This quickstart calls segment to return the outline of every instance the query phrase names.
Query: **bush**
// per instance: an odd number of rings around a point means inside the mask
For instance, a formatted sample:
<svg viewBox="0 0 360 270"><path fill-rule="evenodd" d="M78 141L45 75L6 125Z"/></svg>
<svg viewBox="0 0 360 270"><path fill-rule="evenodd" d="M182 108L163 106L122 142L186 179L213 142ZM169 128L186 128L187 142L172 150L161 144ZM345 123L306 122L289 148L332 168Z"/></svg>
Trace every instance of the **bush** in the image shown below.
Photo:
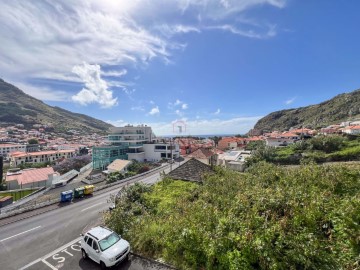
<svg viewBox="0 0 360 270"><path fill-rule="evenodd" d="M303 163L300 167L290 169L277 166L264 162L260 162L249 169L248 173L244 174L218 169L214 175L207 176L202 186L189 182L166 179L152 187L140 186L124 189L115 211L105 217L106 224L130 240L134 252L155 258L160 258L180 269L341 269L358 269L360 261L360 179L358 170L339 166L319 166L312 163L307 164Z"/></svg>
<svg viewBox="0 0 360 270"><path fill-rule="evenodd" d="M310 149L323 151L326 153L337 151L343 146L344 142L344 138L340 136L336 135L332 135L334 136L321 136L313 137L313 138L309 140Z"/></svg>

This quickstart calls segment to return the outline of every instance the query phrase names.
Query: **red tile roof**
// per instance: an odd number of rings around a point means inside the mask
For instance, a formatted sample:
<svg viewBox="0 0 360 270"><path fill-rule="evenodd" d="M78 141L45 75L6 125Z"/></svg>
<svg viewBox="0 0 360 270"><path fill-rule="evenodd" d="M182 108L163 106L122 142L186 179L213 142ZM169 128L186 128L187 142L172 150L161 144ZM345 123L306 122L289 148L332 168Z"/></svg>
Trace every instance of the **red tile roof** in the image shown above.
<svg viewBox="0 0 360 270"><path fill-rule="evenodd" d="M34 182L46 181L48 179L48 175L53 174L55 173L52 167L47 167L45 168L35 169L31 169L23 170L18 173L9 175L6 176L6 181L10 181L17 180L18 184L20 185L22 184L26 184Z"/></svg>

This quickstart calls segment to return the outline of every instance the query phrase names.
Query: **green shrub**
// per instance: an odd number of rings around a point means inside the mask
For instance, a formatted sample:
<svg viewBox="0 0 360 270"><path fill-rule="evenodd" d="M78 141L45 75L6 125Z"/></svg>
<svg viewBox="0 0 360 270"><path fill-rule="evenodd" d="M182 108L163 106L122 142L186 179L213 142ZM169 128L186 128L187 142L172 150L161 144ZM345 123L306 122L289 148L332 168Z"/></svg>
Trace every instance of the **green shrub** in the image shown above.
<svg viewBox="0 0 360 270"><path fill-rule="evenodd" d="M338 166L319 166L312 163L303 163L297 168L289 169L263 162L259 162L250 168L246 174L242 174L217 168L215 175L207 176L202 186L194 183L166 179L152 187L140 186L124 189L115 211L105 217L107 225L119 232L131 242L134 252L155 258L160 258L180 269L358 269L360 261L360 183L359 170Z"/></svg>

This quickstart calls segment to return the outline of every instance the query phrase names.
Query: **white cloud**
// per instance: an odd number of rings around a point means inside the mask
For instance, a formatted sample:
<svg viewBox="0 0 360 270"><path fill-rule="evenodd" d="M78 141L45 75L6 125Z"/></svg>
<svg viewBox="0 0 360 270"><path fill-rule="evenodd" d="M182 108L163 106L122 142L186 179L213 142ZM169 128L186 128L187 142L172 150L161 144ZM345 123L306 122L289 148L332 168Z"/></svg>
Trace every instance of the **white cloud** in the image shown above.
<svg viewBox="0 0 360 270"><path fill-rule="evenodd" d="M200 33L201 33L201 29L200 28L195 26L185 25L180 24L174 25L173 25L164 24L157 27L161 33L167 37L172 37L173 35L180 34L186 34L191 32Z"/></svg>
<svg viewBox="0 0 360 270"><path fill-rule="evenodd" d="M276 35L276 26L274 25L267 26L266 30L262 32L256 31L252 29L250 30L243 30L236 27L232 25L226 24L225 25L209 26L207 29L228 31L234 34L239 35L250 38L261 39L263 39L273 37Z"/></svg>
<svg viewBox="0 0 360 270"><path fill-rule="evenodd" d="M177 110L176 109L175 114L181 117L183 116L183 112L179 110Z"/></svg>
<svg viewBox="0 0 360 270"><path fill-rule="evenodd" d="M152 115L159 115L160 113L159 107L157 106L155 107L154 107L150 110L149 114Z"/></svg>
<svg viewBox="0 0 360 270"><path fill-rule="evenodd" d="M179 100L179 99L177 99L174 104L176 106L180 105L181 103L182 105L182 101Z"/></svg>
<svg viewBox="0 0 360 270"><path fill-rule="evenodd" d="M69 95L65 92L51 89L48 87L40 87L19 82L10 82L13 84L17 87L22 90L29 95L40 100L49 101L68 101L69 99Z"/></svg>
<svg viewBox="0 0 360 270"><path fill-rule="evenodd" d="M296 99L296 97L292 97L294 98L291 98L285 101L285 104L288 105L292 104Z"/></svg>
<svg viewBox="0 0 360 270"><path fill-rule="evenodd" d="M182 109L184 110L188 109L188 104L184 103L182 105Z"/></svg>
<svg viewBox="0 0 360 270"><path fill-rule="evenodd" d="M219 115L221 111L219 108L214 112L214 115Z"/></svg>
<svg viewBox="0 0 360 270"><path fill-rule="evenodd" d="M208 30L219 30L251 38L268 38L276 35L276 28L260 22L256 25L250 25L244 26L240 19L247 10L267 5L278 8L283 8L287 0L181 0L173 1L161 0L105 1L91 0L46 1L29 1L14 0L0 2L0 34L2 38L0 44L0 73L4 79L20 82L30 81L34 78L64 81L79 82L79 78L72 74L72 68L84 62L100 64L103 68L101 76L122 79L129 68L137 69L145 67L155 58L161 59L165 64L172 62L172 54L177 50L184 50L187 42L175 40L179 34L196 33L201 33ZM80 94L76 95L75 100L83 104L96 101L98 96L87 88ZM107 98L108 101L100 101L104 107L112 106L111 98ZM126 67L119 70L115 67Z"/></svg>
<svg viewBox="0 0 360 270"><path fill-rule="evenodd" d="M101 75L103 76L120 77L121 77L127 74L127 70L125 69L121 69L123 70L113 70L105 71L101 71Z"/></svg>
<svg viewBox="0 0 360 270"><path fill-rule="evenodd" d="M71 97L73 101L82 104L80 105L85 105L93 103L97 103L105 108L109 108L117 105L117 98L113 98L112 93L108 88L107 82L101 79L101 71L99 65L91 65L84 62L82 65L78 65L73 67L72 72L79 76L84 83L86 88L84 88L78 93Z"/></svg>

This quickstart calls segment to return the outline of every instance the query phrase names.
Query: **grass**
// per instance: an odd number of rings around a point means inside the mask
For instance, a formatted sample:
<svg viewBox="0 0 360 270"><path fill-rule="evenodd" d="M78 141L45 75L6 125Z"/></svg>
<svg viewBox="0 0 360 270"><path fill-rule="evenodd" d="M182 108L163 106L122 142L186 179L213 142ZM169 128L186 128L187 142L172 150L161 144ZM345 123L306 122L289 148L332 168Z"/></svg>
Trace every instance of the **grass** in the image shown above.
<svg viewBox="0 0 360 270"><path fill-rule="evenodd" d="M38 190L39 189L25 189L27 190L10 191L0 192L0 196L12 196L14 201L16 201Z"/></svg>
<svg viewBox="0 0 360 270"><path fill-rule="evenodd" d="M165 180L154 186L153 192L145 194L145 199L148 203L152 205L156 205L156 210L159 214L167 211L167 210L172 208L172 206L176 203L178 198L182 197L186 198L198 185L198 184L192 182L182 181L175 181L167 182L165 178Z"/></svg>

